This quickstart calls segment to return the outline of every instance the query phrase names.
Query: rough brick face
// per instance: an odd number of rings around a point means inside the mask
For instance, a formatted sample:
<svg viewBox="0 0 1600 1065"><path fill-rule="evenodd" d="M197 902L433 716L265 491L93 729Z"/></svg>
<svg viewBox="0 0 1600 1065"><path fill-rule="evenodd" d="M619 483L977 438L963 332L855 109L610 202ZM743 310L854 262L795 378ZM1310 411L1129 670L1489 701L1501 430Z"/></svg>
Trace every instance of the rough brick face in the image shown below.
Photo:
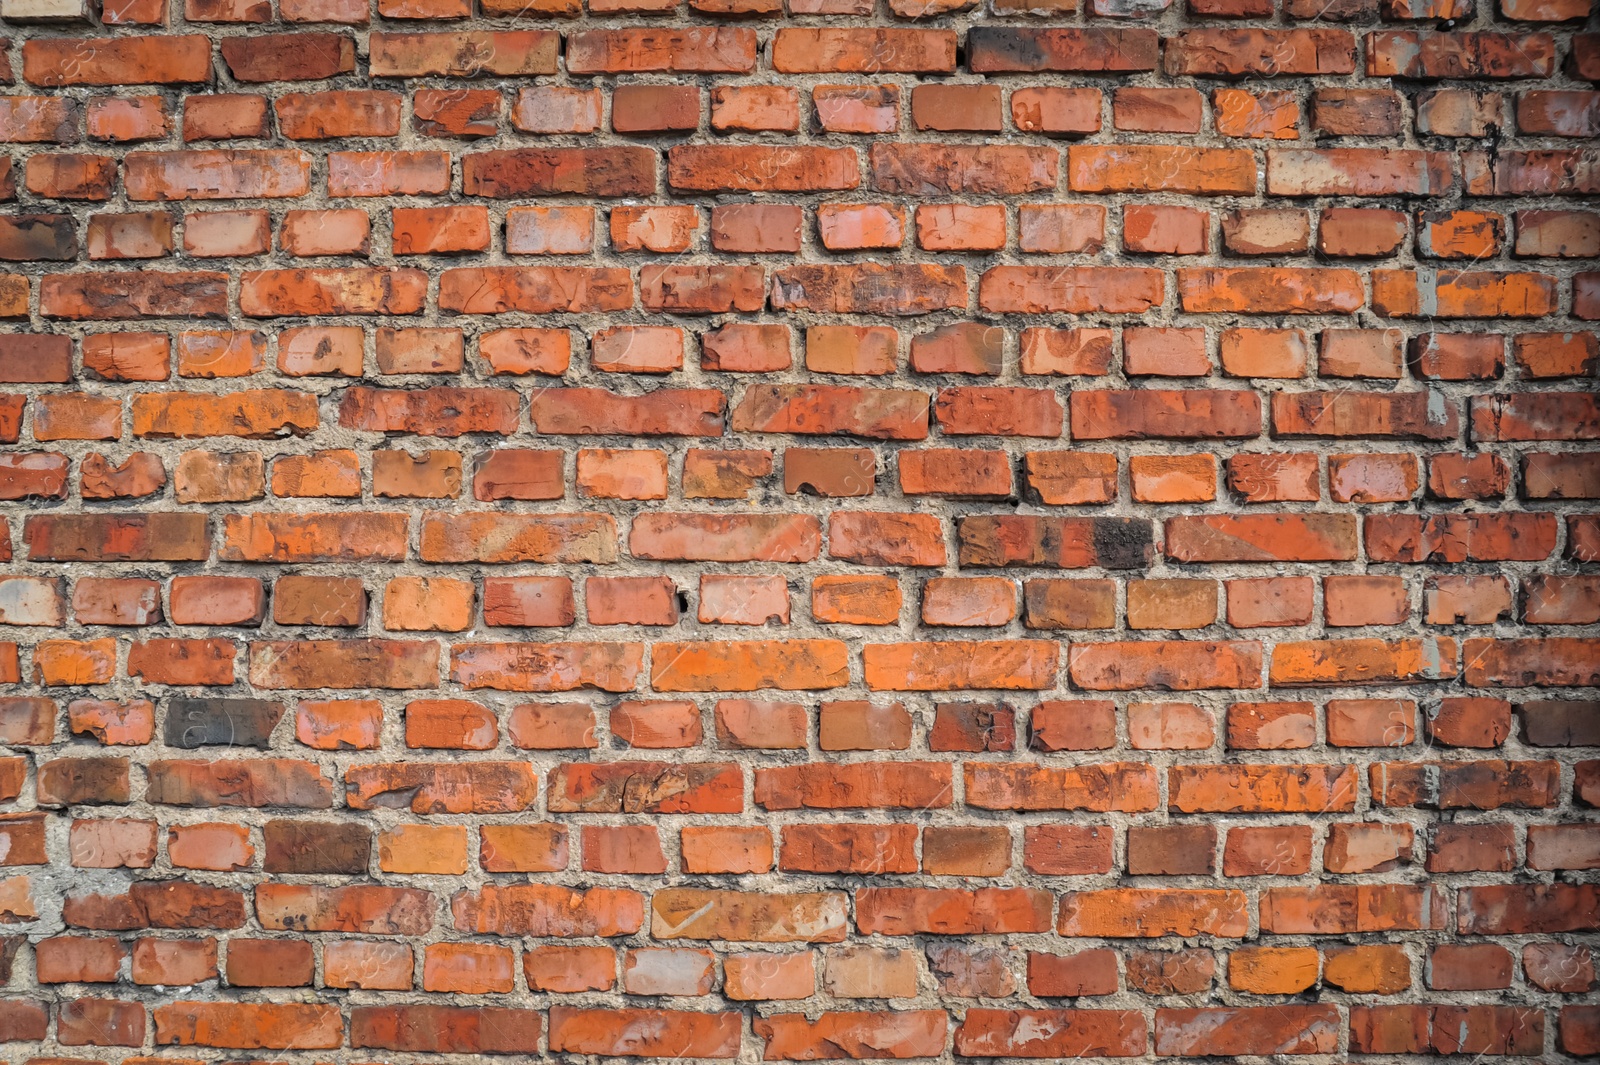
<svg viewBox="0 0 1600 1065"><path fill-rule="evenodd" d="M1600 24L1588 0L462 0L0 1L0 891L0 1059L31 1065L364 1065L494 1057L752 1061L1054 1059L1575 1061L1600 1055L1600 388Z"/></svg>

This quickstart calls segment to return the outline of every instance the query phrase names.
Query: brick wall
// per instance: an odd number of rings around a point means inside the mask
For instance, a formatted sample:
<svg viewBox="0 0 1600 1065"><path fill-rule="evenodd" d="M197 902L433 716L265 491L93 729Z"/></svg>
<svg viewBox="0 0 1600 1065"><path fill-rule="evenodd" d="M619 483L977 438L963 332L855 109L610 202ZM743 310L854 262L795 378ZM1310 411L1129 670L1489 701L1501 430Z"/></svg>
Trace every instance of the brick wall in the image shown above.
<svg viewBox="0 0 1600 1065"><path fill-rule="evenodd" d="M1511 1055L1556 1062L1600 1053L1594 946L1600 923L1600 503L1599 312L1600 36L1586 0L1038 0L887 0L590 0L243 0L111 0L92 22L63 0L5 0L0 306L0 1053L8 1060L426 1062L443 1053L717 1059Z"/></svg>

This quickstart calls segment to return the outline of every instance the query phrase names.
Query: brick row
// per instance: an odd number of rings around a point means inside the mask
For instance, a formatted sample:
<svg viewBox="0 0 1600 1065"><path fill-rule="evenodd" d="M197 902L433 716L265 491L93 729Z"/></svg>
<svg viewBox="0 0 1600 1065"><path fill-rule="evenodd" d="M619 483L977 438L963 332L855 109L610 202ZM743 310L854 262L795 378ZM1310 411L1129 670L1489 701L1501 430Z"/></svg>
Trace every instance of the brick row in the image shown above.
<svg viewBox="0 0 1600 1065"><path fill-rule="evenodd" d="M53 629L68 626L257 628L270 618L273 627L362 628L371 616L390 632L462 632L479 624L492 628L562 628L577 624L671 626L690 616L702 624L759 625L772 618L788 623L793 606L788 576L707 573L691 584L693 600L671 575L631 577L485 577L481 583L454 577L396 577L370 590L358 577L287 574L269 584L256 577L177 576L168 581L134 577L81 577L68 586L58 577L0 575L0 625ZM1305 627L1318 620L1328 629L1413 625L1418 618L1428 626L1488 625L1513 618L1531 625L1585 625L1600 619L1600 586L1593 574L1536 575L1518 587L1504 575L1439 575L1412 582L1401 576L1260 577L1219 580L1203 578L1031 578L1019 581L998 576L929 577L919 583L878 575L831 574L811 578L809 599L813 621L827 624L880 625L894 623L909 600L925 625L962 628L1002 627L1021 617L1033 629L1203 630L1221 624L1236 629ZM850 610L851 601L870 597L883 606L876 613ZM215 638L191 641L197 646L219 646Z"/></svg>
<svg viewBox="0 0 1600 1065"><path fill-rule="evenodd" d="M152 1034L157 1045L255 1049L334 1049L349 1047L408 1052L511 1054L549 1052L654 1057L678 1046L700 1059L734 1060L748 1039L769 1060L810 1060L836 1046L889 1058L922 1058L954 1052L963 1057L1051 1057L1079 1047L1099 1056L1230 1055L1266 1040L1292 1054L1332 1054L1346 1031L1354 1053L1373 1054L1422 1052L1538 1056L1545 1041L1547 1014L1529 1007L1475 1005L1351 1006L1289 1005L1156 1009L1153 1013L1117 1008L970 1009L955 1019L942 1010L872 1011L781 1012L755 1019L748 1037L737 1012L551 1006L547 1011L515 1007L465 1006L351 1006L348 1024L337 1006L180 1001L145 1012L137 1003L83 999L65 1006L57 1028L65 1045L130 1046ZM631 952L635 984L647 994L691 994L697 951ZM1555 1010L1547 1022L1566 1052L1586 1054L1595 1036L1595 1008L1573 1004ZM1265 949L1231 955L1249 983L1257 966L1291 986L1304 980L1304 954L1278 955ZM764 978L743 975L781 967L778 979L814 979L810 970L760 954L740 956L740 981ZM50 1027L43 1006L13 1002L8 1020L20 1031L44 1033ZM1094 979L1094 963L1080 955L1065 959ZM611 971L576 978L614 980L614 958ZM1335 955L1329 964L1372 964ZM1314 977L1317 963L1314 949L1308 962ZM1069 987L1081 978L1065 975Z"/></svg>

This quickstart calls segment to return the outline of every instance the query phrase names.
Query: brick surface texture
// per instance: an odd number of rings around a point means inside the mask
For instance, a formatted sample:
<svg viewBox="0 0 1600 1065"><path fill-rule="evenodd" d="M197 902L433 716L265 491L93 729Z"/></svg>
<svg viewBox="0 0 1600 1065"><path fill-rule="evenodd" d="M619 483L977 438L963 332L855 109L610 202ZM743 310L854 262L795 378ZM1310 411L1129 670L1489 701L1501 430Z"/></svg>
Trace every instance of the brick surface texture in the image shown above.
<svg viewBox="0 0 1600 1065"><path fill-rule="evenodd" d="M18 1065L656 1060L978 1059L1575 1060L1600 1055L1595 949L1600 928L1600 342L1600 23L1587 0L871 0L238 0L0 0L0 1058Z"/></svg>

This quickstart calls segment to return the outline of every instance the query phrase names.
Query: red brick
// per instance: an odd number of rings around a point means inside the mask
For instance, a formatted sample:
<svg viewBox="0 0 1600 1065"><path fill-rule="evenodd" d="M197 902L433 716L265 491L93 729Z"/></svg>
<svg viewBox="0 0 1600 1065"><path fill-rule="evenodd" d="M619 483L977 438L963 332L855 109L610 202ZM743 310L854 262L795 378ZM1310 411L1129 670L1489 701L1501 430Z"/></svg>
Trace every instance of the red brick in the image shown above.
<svg viewBox="0 0 1600 1065"><path fill-rule="evenodd" d="M535 1052L542 1028L541 1014L534 1010L486 1006L411 1005L406 1007L370 1006L352 1008L349 1039L353 1047L408 1052L509 1054Z"/></svg>

